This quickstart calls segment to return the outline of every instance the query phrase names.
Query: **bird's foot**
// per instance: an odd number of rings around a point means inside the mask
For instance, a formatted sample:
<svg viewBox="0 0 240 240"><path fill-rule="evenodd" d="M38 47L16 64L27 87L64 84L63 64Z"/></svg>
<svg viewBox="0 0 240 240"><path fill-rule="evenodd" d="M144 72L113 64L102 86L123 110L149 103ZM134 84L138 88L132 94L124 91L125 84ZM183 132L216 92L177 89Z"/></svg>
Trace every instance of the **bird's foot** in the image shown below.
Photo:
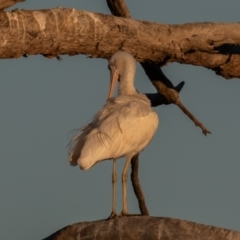
<svg viewBox="0 0 240 240"><path fill-rule="evenodd" d="M127 212L122 211L118 216L119 217L124 217L137 216L142 216L142 214L131 214Z"/></svg>
<svg viewBox="0 0 240 240"><path fill-rule="evenodd" d="M131 214L127 212L123 212L123 210L120 214L116 214L116 212L112 212L108 218L105 220L117 219L115 218L124 217L139 216L145 216L142 214Z"/></svg>
<svg viewBox="0 0 240 240"><path fill-rule="evenodd" d="M118 216L116 213L117 212L112 212L108 218L106 219L109 220L119 217Z"/></svg>

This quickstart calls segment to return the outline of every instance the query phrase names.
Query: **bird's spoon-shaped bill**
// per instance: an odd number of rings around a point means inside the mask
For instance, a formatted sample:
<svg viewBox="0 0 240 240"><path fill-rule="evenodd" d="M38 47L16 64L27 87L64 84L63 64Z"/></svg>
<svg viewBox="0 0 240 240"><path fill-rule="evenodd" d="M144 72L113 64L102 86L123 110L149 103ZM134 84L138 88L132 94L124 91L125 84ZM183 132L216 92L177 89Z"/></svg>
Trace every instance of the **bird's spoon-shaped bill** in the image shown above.
<svg viewBox="0 0 240 240"><path fill-rule="evenodd" d="M118 75L117 71L115 67L110 67L110 84L108 96L108 99L111 98L114 92L115 87L119 76Z"/></svg>

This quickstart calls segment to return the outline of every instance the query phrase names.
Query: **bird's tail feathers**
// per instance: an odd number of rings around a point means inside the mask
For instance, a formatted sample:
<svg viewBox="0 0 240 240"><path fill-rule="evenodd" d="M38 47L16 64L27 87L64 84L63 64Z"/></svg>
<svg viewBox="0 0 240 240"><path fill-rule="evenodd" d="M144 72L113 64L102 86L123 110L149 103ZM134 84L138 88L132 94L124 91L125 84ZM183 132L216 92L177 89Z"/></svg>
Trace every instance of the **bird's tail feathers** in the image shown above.
<svg viewBox="0 0 240 240"><path fill-rule="evenodd" d="M111 156L110 152L112 141L111 137L97 129L92 129L88 132L88 126L86 126L85 128L84 126L84 131L73 137L69 144L69 152L68 150L69 157L69 161L70 165L74 166L78 165L83 169L88 168L83 166L83 162L90 161L93 165L97 162L102 160L107 159ZM85 159L84 161L82 160Z"/></svg>

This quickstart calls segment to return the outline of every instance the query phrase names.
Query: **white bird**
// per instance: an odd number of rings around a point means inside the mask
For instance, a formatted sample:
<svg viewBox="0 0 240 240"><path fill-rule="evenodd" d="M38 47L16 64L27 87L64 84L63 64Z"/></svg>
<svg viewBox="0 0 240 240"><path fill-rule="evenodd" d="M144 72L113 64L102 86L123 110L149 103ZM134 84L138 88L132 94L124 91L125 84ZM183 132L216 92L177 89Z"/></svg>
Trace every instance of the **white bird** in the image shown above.
<svg viewBox="0 0 240 240"><path fill-rule="evenodd" d="M138 93L134 86L134 82L136 67L136 61L130 54L122 51L119 51L113 55L109 61L109 67L111 78L108 99L103 109L98 112L90 124L82 128L82 132L76 136L71 141L69 151L69 163L74 166L79 165L82 170L88 170L97 163L104 160L113 159L113 164L112 183L113 183L112 212L110 218L116 216L116 184L117 180L116 169L116 160L122 157L126 157L126 161L122 175L122 187L123 207L121 215L128 215L127 204L127 184L128 171L132 157L138 155L151 141L157 129L159 120L157 114L152 110L150 102L146 95ZM118 96L112 98L116 82L119 81L118 92Z"/></svg>

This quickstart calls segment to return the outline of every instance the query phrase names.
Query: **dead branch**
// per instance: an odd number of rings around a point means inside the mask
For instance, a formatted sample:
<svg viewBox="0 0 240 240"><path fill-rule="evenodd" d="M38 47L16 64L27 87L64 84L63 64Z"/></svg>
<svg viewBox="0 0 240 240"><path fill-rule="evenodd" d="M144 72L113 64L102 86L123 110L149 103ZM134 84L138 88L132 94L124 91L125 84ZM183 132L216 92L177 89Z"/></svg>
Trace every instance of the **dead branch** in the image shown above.
<svg viewBox="0 0 240 240"><path fill-rule="evenodd" d="M118 240L122 239L131 240L177 240L175 239L184 240L234 240L240 240L240 232L225 229L182 220L168 218L154 217L143 216L139 217L125 217L108 220L102 220L90 222L82 222L67 226L48 237L42 240L75 240L79 239L90 240Z"/></svg>
<svg viewBox="0 0 240 240"><path fill-rule="evenodd" d="M147 63L143 63L141 64L150 80L157 90L157 91L163 95L165 100L170 103L172 103L176 105L193 121L195 125L201 128L204 135L206 135L211 132L189 111L188 110L182 103L179 96L179 89L180 91L184 82L181 83L175 87L173 86L171 82L163 73L160 68L156 65L151 64Z"/></svg>
<svg viewBox="0 0 240 240"><path fill-rule="evenodd" d="M131 53L138 61L142 62L146 61L158 63L161 65L174 61L182 63L203 66L212 70L226 78L240 77L240 72L239 68L240 60L240 23L198 23L174 25L161 24L116 17L103 14L78 11L74 9L62 8L56 8L54 9L36 11L18 10L10 12L0 12L0 29L1 33L0 46L0 58L17 58L24 55L44 54L50 56L65 54L73 55L80 54L90 55L94 57L108 58L115 52L120 49Z"/></svg>

